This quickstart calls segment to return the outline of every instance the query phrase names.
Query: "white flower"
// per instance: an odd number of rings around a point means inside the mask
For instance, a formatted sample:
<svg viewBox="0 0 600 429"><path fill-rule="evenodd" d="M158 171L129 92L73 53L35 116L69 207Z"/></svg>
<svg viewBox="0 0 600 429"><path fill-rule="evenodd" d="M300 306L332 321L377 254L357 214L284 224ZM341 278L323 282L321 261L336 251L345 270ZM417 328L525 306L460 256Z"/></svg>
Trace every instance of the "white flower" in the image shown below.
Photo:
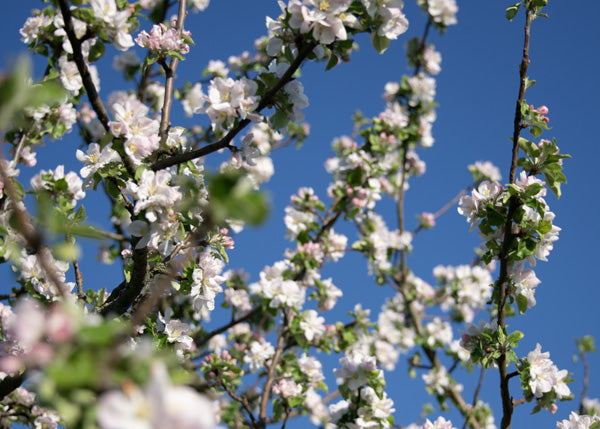
<svg viewBox="0 0 600 429"><path fill-rule="evenodd" d="M157 221L157 212L168 208L172 208L177 201L181 200L182 196L178 186L170 186L171 174L165 170L154 172L150 170L144 170L139 180L139 184L129 181L125 190L125 194L133 197L135 201L134 213L139 214L142 210L146 210L146 218L151 222Z"/></svg>
<svg viewBox="0 0 600 429"><path fill-rule="evenodd" d="M206 101L206 97L202 90L201 83L195 83L186 94L184 99L183 99L182 103L186 116L190 117L194 114L200 113Z"/></svg>
<svg viewBox="0 0 600 429"><path fill-rule="evenodd" d="M273 347L270 343L263 340L262 342L256 341L252 342L250 348L244 357L244 362L248 363L250 367L250 371L255 372L262 368L266 361L273 356L275 351Z"/></svg>
<svg viewBox="0 0 600 429"><path fill-rule="evenodd" d="M297 360L301 371L308 377L311 383L317 383L325 379L322 369L322 365L320 361L313 357L309 356L304 352L301 357Z"/></svg>
<svg viewBox="0 0 600 429"><path fill-rule="evenodd" d="M183 350L192 350L194 346L193 338L187 334L191 333L194 329L194 325L175 319L171 319L173 312L172 308L169 307L166 311L164 317L159 311L157 319L157 329L160 331L164 331L167 336L167 341L170 343L177 343L181 344Z"/></svg>
<svg viewBox="0 0 600 429"><path fill-rule="evenodd" d="M275 394L280 394L284 398L289 398L298 397L302 395L302 386L298 384L293 380L284 378L274 385L272 389Z"/></svg>
<svg viewBox="0 0 600 429"><path fill-rule="evenodd" d="M377 371L376 360L375 356L369 356L357 350L349 352L345 357L340 359L341 369L334 369L338 385L346 384L350 390L356 390L360 387L366 385L368 380L367 376L372 372ZM381 374L380 369L378 374Z"/></svg>
<svg viewBox="0 0 600 429"><path fill-rule="evenodd" d="M432 390L441 395L444 394L444 390L450 385L450 380L447 373L446 368L442 367L437 370L430 370L427 374L423 374L422 377L425 382L427 387Z"/></svg>
<svg viewBox="0 0 600 429"><path fill-rule="evenodd" d="M425 423L424 425L423 423L422 429L454 429L454 427L451 422L442 417L438 417L433 424L428 418Z"/></svg>
<svg viewBox="0 0 600 429"><path fill-rule="evenodd" d="M112 149L112 143L108 143L101 151L98 143L91 143L88 147L87 153L85 155L82 150L77 150L76 155L78 161L85 163L84 167L80 170L80 174L83 178L87 178L83 185L83 189L87 190L92 188L93 181L93 177L96 172L103 167L112 162L120 162L121 159L118 153Z"/></svg>
<svg viewBox="0 0 600 429"><path fill-rule="evenodd" d="M529 386L533 394L538 398L542 397L544 393L550 392L553 388L559 398L570 395L570 391L564 382L567 375L566 370L559 371L549 358L550 352L541 353L541 344L538 343L535 350L531 351L527 356L527 360L530 364L529 376L530 374Z"/></svg>
<svg viewBox="0 0 600 429"><path fill-rule="evenodd" d="M223 261L207 253L203 253L200 258L199 268L195 269L193 273L193 280L191 294L193 301L194 308L197 312L204 308L212 311L215 307L214 300L217 294L222 291L221 283L225 282L225 277L221 275L224 265Z"/></svg>
<svg viewBox="0 0 600 429"><path fill-rule="evenodd" d="M224 62L220 60L209 60L208 66L207 66L206 70L209 74L213 74L217 76L224 77L226 77L229 72Z"/></svg>
<svg viewBox="0 0 600 429"><path fill-rule="evenodd" d="M43 29L52 23L52 19L44 14L39 15L35 16L27 18L27 19L23 26L19 31L22 36L21 41L27 44L34 42L39 36Z"/></svg>
<svg viewBox="0 0 600 429"><path fill-rule="evenodd" d="M302 315L303 321L300 322L300 327L304 330L304 334L306 338L309 342L314 339L318 340L322 336L325 331L324 321L326 320L322 317L319 317L317 312L314 310L308 310Z"/></svg>
<svg viewBox="0 0 600 429"><path fill-rule="evenodd" d="M190 1L190 5L192 8L193 12L196 12L203 11L209 6L210 0L192 0Z"/></svg>
<svg viewBox="0 0 600 429"><path fill-rule="evenodd" d="M103 394L99 399L97 410L97 419L101 429L142 429L167 428L213 429L216 425L212 402L188 386L172 386L169 382L167 371L163 364L156 362L151 369L151 379L143 391L136 386L126 385L124 391L111 391Z"/></svg>
<svg viewBox="0 0 600 429"><path fill-rule="evenodd" d="M308 229L310 223L315 222L315 215L308 211L300 211L288 205L285 209L286 216L285 214L284 220L287 230L289 237L295 239L299 233L307 229Z"/></svg>
<svg viewBox="0 0 600 429"><path fill-rule="evenodd" d="M561 422L557 422L557 429L589 429L593 423L600 421L600 417L596 416L583 415L579 415L575 412L571 412L569 420L564 420Z"/></svg>
<svg viewBox="0 0 600 429"><path fill-rule="evenodd" d="M458 13L458 8L455 0L428 0L427 3L429 13L433 18L435 22L440 23L444 25L452 25L457 23L456 16L457 11Z"/></svg>

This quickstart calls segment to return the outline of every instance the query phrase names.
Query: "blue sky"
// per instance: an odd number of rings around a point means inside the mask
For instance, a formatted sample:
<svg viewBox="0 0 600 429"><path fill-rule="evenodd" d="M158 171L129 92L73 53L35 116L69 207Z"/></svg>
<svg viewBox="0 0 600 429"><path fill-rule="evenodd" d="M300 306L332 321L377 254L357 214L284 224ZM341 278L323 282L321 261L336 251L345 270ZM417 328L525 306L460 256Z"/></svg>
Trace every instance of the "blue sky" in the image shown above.
<svg viewBox="0 0 600 429"><path fill-rule="evenodd" d="M529 104L549 106L550 129L542 137L555 137L562 152L570 153L574 159L565 161L567 181L560 201L549 195L547 202L556 214L555 223L563 229L548 262L537 264L536 273L542 282L536 290L537 307L508 323L526 334L516 354L523 357L539 342L558 366L574 373L575 383L570 385L577 398L571 403L560 403L556 416L543 412L530 418L531 404L517 406L513 427L550 427L577 408L583 370L572 363L573 338L589 333L600 340L600 286L598 265L600 234L597 224L599 147L596 127L600 94L598 79L600 30L596 20L600 13L598 0L552 1L546 10L551 17L533 22L529 76L538 82L525 94ZM442 72L437 78L438 119L433 128L435 147L419 153L427 165L427 174L412 181L407 197L406 218L411 222L420 211L435 211L471 181L466 166L478 160L491 160L508 177L511 135L523 34L523 17L507 22L503 11L511 2L483 0L459 2L458 25L449 28L443 38L434 33L430 39L442 54ZM266 188L272 198L271 219L260 229L246 231L236 238L236 249L230 254L232 266L244 267L255 278L262 268L282 258L284 249L293 245L284 239L283 209L298 186L310 186L324 199L329 178L322 165L331 152L332 138L352 132L351 116L356 109L371 117L383 109L382 93L385 82L397 80L408 71L403 48L408 38L422 34L425 18L413 0L409 0L404 8L411 27L383 56L376 53L366 37L359 38L360 50L352 54L352 60L325 73L324 64L307 64L301 78L311 104L305 111L312 132L302 149L284 148L273 155L276 173ZM178 70L177 84L198 79L209 59L224 59L252 48L253 40L265 33L265 15L276 17L280 11L275 1L214 0L205 12L188 16L187 25L196 44ZM408 262L415 274L433 283L432 268L438 264L468 264L480 240L454 208L441 218L433 230L419 234L413 242L414 250ZM345 293L338 312L328 316L330 322L358 302L376 312L390 291L376 286L366 273L366 262L353 254L344 261L324 270ZM394 372L386 374L390 394L396 402L396 423L408 424L418 416L421 402L431 401L420 379L408 379L404 362ZM0 66L4 70L24 47L17 32L33 7L44 7L41 3L25 1L4 3L3 10L8 19L1 28ZM59 162L74 170L81 168L73 152L79 143L73 133L67 140L48 143L39 154L39 166L22 174L26 178L40 168L52 168ZM84 254L81 265L88 287L114 286L120 277L115 267L98 271L93 252ZM124 82L110 69L113 51L100 62L103 98ZM498 372L490 371L486 377L482 397L499 415ZM589 397L600 397L600 360L596 353L590 357L591 371ZM185 126L193 124L177 108L172 122ZM477 378L464 379L466 398L470 398ZM101 197L92 220L105 223ZM510 388L516 399L522 397L516 378ZM39 75L45 66L37 61L34 71Z"/></svg>

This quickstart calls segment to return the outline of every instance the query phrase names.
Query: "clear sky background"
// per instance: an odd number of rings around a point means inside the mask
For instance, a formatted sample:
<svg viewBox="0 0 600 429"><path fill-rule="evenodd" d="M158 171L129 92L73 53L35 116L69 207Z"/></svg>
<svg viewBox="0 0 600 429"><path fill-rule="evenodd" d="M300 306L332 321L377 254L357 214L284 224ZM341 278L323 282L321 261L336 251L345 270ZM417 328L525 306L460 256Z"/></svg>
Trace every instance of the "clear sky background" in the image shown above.
<svg viewBox="0 0 600 429"><path fill-rule="evenodd" d="M525 336L516 352L522 358L540 342L559 368L575 373L571 389L576 395L572 403L561 403L554 417L546 411L530 418L531 404L517 406L513 427L551 427L578 407L583 375L581 364L573 365L574 338L590 333L600 341L600 277L598 211L598 177L600 152L597 134L600 93L598 81L600 34L600 2L596 0L551 0L547 9L550 19L537 19L532 26L529 77L539 82L525 94L530 105L548 105L551 130L544 133L543 138L555 137L562 152L571 154L574 159L565 161L566 184L560 201L550 195L546 200L556 215L555 223L563 229L548 262L540 262L535 270L542 282L536 290L537 305L523 316L509 320L510 328L523 330ZM433 34L430 40L442 54L442 72L437 78L438 119L434 125L435 147L419 153L427 165L427 174L411 181L406 207L409 230L417 224L413 216L423 211L435 212L471 181L466 166L478 160L490 160L501 169L505 181L508 175L514 107L518 88L518 66L521 58L524 20L521 14L512 23L505 20L504 9L515 1L459 0L458 25L450 27L443 37ZM271 219L260 229L248 230L236 237L236 249L230 253L231 267L243 267L255 279L262 268L282 258L285 248L293 245L284 239L283 209L299 186L310 186L325 200L329 176L322 166L331 153L332 138L352 132L351 116L357 108L370 118L383 109L382 86L408 72L404 51L404 42L423 33L425 18L414 0L409 0L404 8L411 27L383 56L376 53L366 37L359 37L360 51L352 53L352 61L325 72L323 63L306 65L301 79L311 104L305 111L312 132L302 149L285 148L273 154L276 173L266 186L272 201ZM253 40L266 33L265 15L276 18L280 11L275 0L213 0L206 12L189 15L186 23L196 44L178 70L177 85L197 80L209 59L224 59L252 48ZM437 264L468 264L480 240L453 207L432 230L420 233L413 241L414 250L408 261L410 269L425 280L435 284L431 271ZM365 260L350 254L343 261L324 270L345 293L336 310L327 316L328 322L343 318L343 312L358 302L373 310L373 318L391 290L377 287L367 273ZM407 425L418 417L421 403L435 401L425 392L421 378L408 379L405 361L400 362L395 372L386 374L388 392L395 402L397 424ZM45 6L32 0L17 2L2 1L2 9L6 19L0 29L0 65L3 71L25 47L19 40L18 32L32 8ZM74 152L79 143L74 132L63 141L51 142L39 152L37 167L22 170L22 177L29 177L42 168L52 168L62 162L68 171L81 169ZM94 249L90 245L80 262L87 287L114 287L121 280L118 265L100 270L94 260ZM111 90L127 88L120 77L110 67L115 50L110 50L100 62L101 96L105 99ZM487 372L481 397L493 407L499 424L501 413L497 371ZM600 397L600 355L590 355L590 397ZM99 224L106 222L106 203L100 196L87 211L91 220ZM203 118L184 119L180 105L176 108L172 123L186 127ZM477 375L458 377L465 385L464 398L471 399ZM517 400L522 396L517 378L511 381L511 392ZM12 287L14 278L4 269L4 288ZM37 61L34 72L40 76L45 65ZM356 237L350 228L335 227L349 233L351 241ZM462 420L452 413L455 426L462 426ZM335 384L333 374L327 374L329 383Z"/></svg>

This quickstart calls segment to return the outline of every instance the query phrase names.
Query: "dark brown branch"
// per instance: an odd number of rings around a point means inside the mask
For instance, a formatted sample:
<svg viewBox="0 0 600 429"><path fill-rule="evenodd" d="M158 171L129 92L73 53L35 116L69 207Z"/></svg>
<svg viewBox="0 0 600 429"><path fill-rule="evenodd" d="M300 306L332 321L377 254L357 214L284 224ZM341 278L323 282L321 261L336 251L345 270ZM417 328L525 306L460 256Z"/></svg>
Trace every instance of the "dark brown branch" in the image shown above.
<svg viewBox="0 0 600 429"><path fill-rule="evenodd" d="M1 400L12 392L19 387L20 387L25 380L26 376L25 372L21 373L23 374L6 376L5 378L0 381L0 400Z"/></svg>
<svg viewBox="0 0 600 429"><path fill-rule="evenodd" d="M156 171L186 162L190 160L202 157L229 146L234 137L246 127L251 121L248 119L243 119L236 127L231 130L219 141L199 149L188 152L176 154L156 162L151 166L152 170ZM298 55L278 81L262 98L255 112L259 112L272 103L275 96L282 87L293 79L293 75L300 66L304 60L312 51L316 45L314 42L310 42L300 49Z"/></svg>
<svg viewBox="0 0 600 429"><path fill-rule="evenodd" d="M76 64L91 105L96 113L99 120L102 124L105 130L109 133L109 125L110 119L106 110L99 96L83 56L81 47L82 41L78 39L75 34L70 8L67 0L58 0L60 9L63 17L65 30L73 51L73 58Z"/></svg>
<svg viewBox="0 0 600 429"><path fill-rule="evenodd" d="M133 267L131 277L128 283L122 282L111 294L105 305L100 310L101 315L115 314L119 315L124 314L135 301L141 292L146 283L148 248L144 247L140 249L135 249L135 241L133 244L134 248L132 257L133 259Z"/></svg>
<svg viewBox="0 0 600 429"><path fill-rule="evenodd" d="M509 183L513 184L516 179L516 174L519 148L518 143L520 135L522 118L521 107L526 89L527 71L529 63L529 53L530 29L533 18L533 12L527 8L526 16L523 52L520 67L520 81L518 97L516 103L513 133L513 141ZM511 197L509 204L509 209L505 226L502 249L499 256L500 262L500 274L496 285L498 292L498 323L499 329L505 326L506 309L508 282L509 253L514 237L512 231L513 218L520 204L517 198ZM514 405L509 389L509 376L507 372L508 362L504 351L497 360L499 370L503 415L501 423L501 429L508 429L511 425Z"/></svg>

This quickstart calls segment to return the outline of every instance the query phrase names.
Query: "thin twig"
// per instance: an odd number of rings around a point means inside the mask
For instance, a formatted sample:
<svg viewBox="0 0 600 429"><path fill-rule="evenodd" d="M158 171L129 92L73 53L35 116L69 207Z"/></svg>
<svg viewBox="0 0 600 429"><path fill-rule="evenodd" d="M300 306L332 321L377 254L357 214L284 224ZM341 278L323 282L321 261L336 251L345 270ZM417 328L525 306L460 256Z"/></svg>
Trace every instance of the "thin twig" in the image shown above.
<svg viewBox="0 0 600 429"><path fill-rule="evenodd" d="M160 141L160 148L164 147L168 136L168 132L170 125L170 118L173 96L173 92L175 75L179 60L177 57L172 57L170 63L165 70L166 76L164 98L159 131ZM186 0L179 0L179 5L177 21L177 32L180 39L181 37L184 26L184 21L187 13L186 10Z"/></svg>
<svg viewBox="0 0 600 429"><path fill-rule="evenodd" d="M586 398L588 389L589 381L589 366L585 352L585 350L578 344L579 355L580 355L584 368L582 392L581 392L579 409L578 410L580 415L584 413L584 399Z"/></svg>
<svg viewBox="0 0 600 429"><path fill-rule="evenodd" d="M20 154L24 145L26 133L22 133L17 146L14 153L13 158L11 162L11 166L12 168L16 168Z"/></svg>
<svg viewBox="0 0 600 429"><path fill-rule="evenodd" d="M272 386L275 376L275 370L284 349L286 328L284 326L278 336L275 352L268 367L267 377L261 399L259 411L259 420L257 426L258 429L264 429L266 426L267 408Z"/></svg>
<svg viewBox="0 0 600 429"><path fill-rule="evenodd" d="M478 397L481 389L484 377L485 372L485 368L481 367L480 373L477 386L476 386L473 397L472 406L474 409L476 406L478 401ZM466 429L469 422L469 418L466 418L462 429Z"/></svg>
<svg viewBox="0 0 600 429"><path fill-rule="evenodd" d="M221 384L221 386L232 399L240 403L248 414L253 425L256 425L256 420L254 416L251 408L247 399L248 398L238 396L228 387L224 384Z"/></svg>
<svg viewBox="0 0 600 429"><path fill-rule="evenodd" d="M86 298L83 286L83 278L77 259L73 258L72 263L74 269L75 275L75 280L76 282L78 299L85 301Z"/></svg>

